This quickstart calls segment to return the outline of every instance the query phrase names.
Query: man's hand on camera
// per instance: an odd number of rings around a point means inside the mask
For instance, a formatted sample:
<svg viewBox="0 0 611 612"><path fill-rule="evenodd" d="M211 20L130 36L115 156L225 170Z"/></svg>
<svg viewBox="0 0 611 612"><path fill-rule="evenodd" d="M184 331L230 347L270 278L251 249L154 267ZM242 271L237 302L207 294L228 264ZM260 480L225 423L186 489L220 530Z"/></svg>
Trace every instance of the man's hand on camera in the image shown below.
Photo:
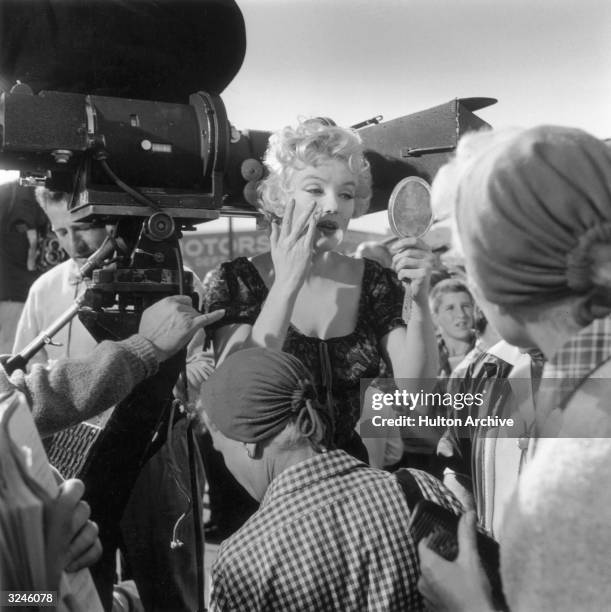
<svg viewBox="0 0 611 612"><path fill-rule="evenodd" d="M163 299L149 307L143 312L138 333L148 339L156 349L159 362L163 362L184 347L198 330L221 319L224 314L224 310L220 310L207 314L201 314L193 308L191 298L187 296L172 296Z"/></svg>

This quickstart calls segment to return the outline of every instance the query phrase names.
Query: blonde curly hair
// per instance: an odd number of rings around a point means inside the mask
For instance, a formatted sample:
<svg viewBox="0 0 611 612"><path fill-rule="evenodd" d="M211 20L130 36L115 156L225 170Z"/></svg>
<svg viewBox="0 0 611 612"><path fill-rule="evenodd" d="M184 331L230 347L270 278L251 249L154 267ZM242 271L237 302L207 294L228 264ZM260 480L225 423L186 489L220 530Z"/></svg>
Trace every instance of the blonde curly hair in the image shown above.
<svg viewBox="0 0 611 612"><path fill-rule="evenodd" d="M264 161L269 173L267 177L260 182L258 189L260 205L267 217L276 216L283 216L292 177L295 172L307 166L316 166L329 160L342 160L357 177L354 218L366 213L370 204L372 182L369 162L365 159L362 141L355 130L331 125L328 120L317 118L300 121L295 127L288 126L274 133L270 138Z"/></svg>

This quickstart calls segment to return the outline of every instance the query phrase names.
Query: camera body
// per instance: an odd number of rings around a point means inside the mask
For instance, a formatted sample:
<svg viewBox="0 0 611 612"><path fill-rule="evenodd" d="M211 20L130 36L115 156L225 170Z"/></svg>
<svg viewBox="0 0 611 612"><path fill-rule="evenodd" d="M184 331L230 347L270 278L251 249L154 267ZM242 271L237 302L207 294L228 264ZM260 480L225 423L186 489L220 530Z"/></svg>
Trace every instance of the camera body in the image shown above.
<svg viewBox="0 0 611 612"><path fill-rule="evenodd" d="M224 177L229 168L230 140L235 143L244 137L229 125L221 98L201 91L190 95L189 104L181 104L48 91L35 95L28 93L4 93L0 99L0 124L2 131L0 165L6 169L18 169L26 183L72 194L71 210L77 221L97 217L111 222L122 216L148 216L155 210L162 210L185 225L217 218L229 190L240 190L241 185ZM121 182L139 191L156 206L153 210L127 193L105 171L103 161Z"/></svg>

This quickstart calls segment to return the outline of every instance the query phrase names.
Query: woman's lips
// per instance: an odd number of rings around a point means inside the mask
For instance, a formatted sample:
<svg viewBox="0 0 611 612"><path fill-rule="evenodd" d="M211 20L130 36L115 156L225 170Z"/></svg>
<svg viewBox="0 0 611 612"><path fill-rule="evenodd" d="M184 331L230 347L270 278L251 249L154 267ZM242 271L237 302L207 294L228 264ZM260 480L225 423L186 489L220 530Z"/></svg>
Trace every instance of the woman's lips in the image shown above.
<svg viewBox="0 0 611 612"><path fill-rule="evenodd" d="M326 234L330 234L335 232L339 227L337 223L329 221L322 221L317 224L317 229Z"/></svg>

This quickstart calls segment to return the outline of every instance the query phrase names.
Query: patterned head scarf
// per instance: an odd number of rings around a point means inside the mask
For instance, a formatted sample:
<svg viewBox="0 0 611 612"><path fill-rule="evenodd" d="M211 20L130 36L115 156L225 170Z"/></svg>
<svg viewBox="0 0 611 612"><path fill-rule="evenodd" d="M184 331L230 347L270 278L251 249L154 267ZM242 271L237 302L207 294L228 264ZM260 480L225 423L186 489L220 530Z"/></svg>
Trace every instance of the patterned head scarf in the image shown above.
<svg viewBox="0 0 611 612"><path fill-rule="evenodd" d="M266 348L253 348L235 352L226 359L208 379L202 389L202 400L205 412L218 429L228 438L248 443L259 442L272 438L285 428L289 421L294 420L298 431L316 446L319 441L326 447L331 435L330 419L326 408L317 401L316 392L310 374L300 360L290 354Z"/></svg>
<svg viewBox="0 0 611 612"><path fill-rule="evenodd" d="M456 223L470 273L488 301L496 304L521 305L546 302L576 294L586 294L597 284L592 273L592 245L611 244L611 149L602 141L578 129L552 126L544 126L531 129L490 131L466 137L464 147L459 146L456 159L443 176L444 188L437 196L451 195L455 200Z"/></svg>

